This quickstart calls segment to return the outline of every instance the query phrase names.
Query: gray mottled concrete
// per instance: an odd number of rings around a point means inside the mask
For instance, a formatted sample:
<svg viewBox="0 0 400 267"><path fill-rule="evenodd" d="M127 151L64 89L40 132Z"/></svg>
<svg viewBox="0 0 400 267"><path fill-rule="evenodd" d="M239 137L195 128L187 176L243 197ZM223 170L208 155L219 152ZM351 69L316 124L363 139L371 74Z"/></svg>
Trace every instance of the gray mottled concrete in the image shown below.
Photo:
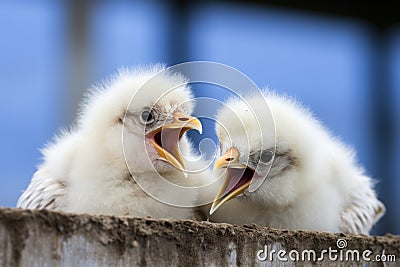
<svg viewBox="0 0 400 267"><path fill-rule="evenodd" d="M0 209L0 266L312 266L360 266L369 259L369 266L400 266L400 237L391 235L372 237L300 231L277 230L253 225L238 226L234 225L192 221L160 220L137 218L79 215L52 212L44 210L34 211L15 209ZM397 262L376 262L378 255L387 261L396 258ZM314 261L307 261L308 257L312 258L315 252ZM358 253L360 261L355 260ZM263 250L267 247L267 255ZM267 258L261 262L259 258Z"/></svg>

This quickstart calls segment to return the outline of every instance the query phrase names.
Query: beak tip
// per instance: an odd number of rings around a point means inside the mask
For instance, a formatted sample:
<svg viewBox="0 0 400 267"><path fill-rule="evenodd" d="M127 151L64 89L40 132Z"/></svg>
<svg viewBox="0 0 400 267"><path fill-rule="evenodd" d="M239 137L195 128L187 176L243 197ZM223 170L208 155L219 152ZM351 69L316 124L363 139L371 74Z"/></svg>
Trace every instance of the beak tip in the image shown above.
<svg viewBox="0 0 400 267"><path fill-rule="evenodd" d="M211 208L209 212L210 217L215 211L215 209Z"/></svg>
<svg viewBox="0 0 400 267"><path fill-rule="evenodd" d="M211 215L218 209L220 205L216 204L218 203L214 201L212 204L211 209L210 207L209 215Z"/></svg>
<svg viewBox="0 0 400 267"><path fill-rule="evenodd" d="M198 134L202 134L203 130L202 124L201 124L200 120L196 118L194 122L192 124L193 129L197 130L200 133Z"/></svg>

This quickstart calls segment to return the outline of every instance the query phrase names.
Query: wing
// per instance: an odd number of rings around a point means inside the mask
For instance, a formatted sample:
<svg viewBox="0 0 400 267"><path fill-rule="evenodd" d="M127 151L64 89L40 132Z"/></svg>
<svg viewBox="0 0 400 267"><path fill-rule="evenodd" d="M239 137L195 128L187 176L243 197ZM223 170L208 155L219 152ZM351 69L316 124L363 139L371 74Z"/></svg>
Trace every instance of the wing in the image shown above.
<svg viewBox="0 0 400 267"><path fill-rule="evenodd" d="M65 194L66 189L66 185L61 181L54 179L50 176L46 170L39 169L34 175L29 186L23 193L19 199L16 207L30 209L43 209L60 210L62 207L62 200Z"/></svg>
<svg viewBox="0 0 400 267"><path fill-rule="evenodd" d="M340 230L345 233L358 234L363 234L368 235L370 230L375 223L384 215L385 211L385 207L382 202L378 200L375 193L372 189L368 187L367 189L359 190L351 194L347 204L341 214L341 221Z"/></svg>

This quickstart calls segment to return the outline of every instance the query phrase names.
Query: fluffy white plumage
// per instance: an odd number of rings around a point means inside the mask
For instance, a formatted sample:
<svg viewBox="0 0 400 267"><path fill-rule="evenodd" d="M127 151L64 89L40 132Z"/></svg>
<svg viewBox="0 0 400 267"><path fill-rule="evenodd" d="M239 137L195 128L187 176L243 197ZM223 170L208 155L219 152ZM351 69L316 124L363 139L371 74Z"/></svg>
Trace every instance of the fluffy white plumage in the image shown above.
<svg viewBox="0 0 400 267"><path fill-rule="evenodd" d="M178 123L194 123L183 130L192 129L201 130L201 125L197 119L183 114L192 114L193 106L191 91L184 77L176 74L166 72L162 66L155 66L149 69L124 70L108 82L92 89L83 105L83 110L79 117L75 128L64 132L42 151L44 160L33 177L29 186L19 199L17 206L22 208L39 209L43 208L70 212L101 214L161 217L192 218L193 209L176 207L164 204L150 197L140 188L131 175L145 176L144 182L148 182L153 189L166 195L173 195L175 192L168 192L158 183L160 179L159 174L173 183L189 185L201 175L194 173L185 178L183 173L171 165L190 164L188 160L192 156L191 147L185 135L174 139L180 150L182 159L177 151L171 151L177 147L170 144L168 150L171 154L162 156L161 141L156 142L155 138L147 138L149 134L158 132L166 126L171 125L168 130L172 131L180 127ZM128 107L132 97L151 77L163 70L163 74L151 79L151 84L140 92L140 99ZM142 120L151 120L150 116L157 116L153 123L149 123ZM197 196L186 196L194 202ZM175 87L174 91L166 92Z"/></svg>
<svg viewBox="0 0 400 267"><path fill-rule="evenodd" d="M323 126L308 110L289 98L265 92L265 98L271 110L276 129L276 157L269 163L272 167L268 177L256 191L249 193L248 184L232 193L235 189L227 189L224 185L213 205L210 221L235 223L239 224L254 223L279 228L316 230L360 234L368 234L371 228L385 212L385 207L377 198L373 188L374 182L357 163L353 150L331 135ZM215 163L219 171L231 170L226 179L231 179L232 173L229 163L238 166L245 163L252 175L262 151L274 150L274 137L269 126L263 125L259 127L242 100L233 99L218 113L217 120L226 130L217 124L216 129L222 153L228 152ZM258 116L258 108L265 104L264 99L251 95L245 98ZM241 127L247 130L246 135ZM249 163L246 159L250 154ZM244 173L240 179L245 179Z"/></svg>

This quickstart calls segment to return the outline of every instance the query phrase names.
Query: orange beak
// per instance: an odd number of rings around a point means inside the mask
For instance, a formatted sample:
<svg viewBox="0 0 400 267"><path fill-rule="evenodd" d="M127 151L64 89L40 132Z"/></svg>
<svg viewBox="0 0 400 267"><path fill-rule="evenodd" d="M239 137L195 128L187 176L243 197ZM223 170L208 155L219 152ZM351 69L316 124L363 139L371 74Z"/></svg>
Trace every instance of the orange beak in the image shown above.
<svg viewBox="0 0 400 267"><path fill-rule="evenodd" d="M192 129L197 130L201 135L202 131L202 125L200 121L195 117L188 116L178 112L173 113L173 121L171 124L165 125L154 130L146 135L146 138L150 139L152 143L160 157L159 159L167 162L181 171L185 171L185 165L182 157L178 148L178 144L181 138L185 132Z"/></svg>
<svg viewBox="0 0 400 267"><path fill-rule="evenodd" d="M225 168L227 169L227 176L222 187L221 188L212 204L210 211L210 216L220 207L225 203L239 195L245 191L249 186L251 182L252 178L254 174L254 170L247 166L239 163L240 154L237 148L229 148L225 154L216 161L214 166L214 170Z"/></svg>

